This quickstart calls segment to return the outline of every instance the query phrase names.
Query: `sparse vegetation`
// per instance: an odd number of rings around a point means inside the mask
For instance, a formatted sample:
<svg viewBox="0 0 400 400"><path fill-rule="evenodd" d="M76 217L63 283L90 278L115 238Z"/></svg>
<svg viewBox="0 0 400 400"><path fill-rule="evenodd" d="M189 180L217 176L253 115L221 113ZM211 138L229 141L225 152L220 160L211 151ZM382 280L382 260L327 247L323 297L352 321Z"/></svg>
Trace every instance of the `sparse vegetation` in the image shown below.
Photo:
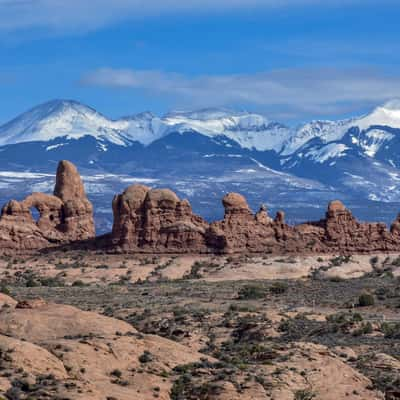
<svg viewBox="0 0 400 400"><path fill-rule="evenodd" d="M269 289L271 293L277 295L285 293L288 289L288 284L284 282L274 282L270 287Z"/></svg>
<svg viewBox="0 0 400 400"><path fill-rule="evenodd" d="M358 306L360 307L364 307L373 306L375 303L375 299L373 295L369 293L363 293L359 296L358 301Z"/></svg>
<svg viewBox="0 0 400 400"><path fill-rule="evenodd" d="M317 396L311 390L305 389L303 390L299 390L295 392L295 400L311 400L315 398Z"/></svg>
<svg viewBox="0 0 400 400"><path fill-rule="evenodd" d="M261 299L265 297L267 292L267 289L263 286L252 284L254 285L248 285L241 288L238 293L238 299L243 300L248 300Z"/></svg>
<svg viewBox="0 0 400 400"><path fill-rule="evenodd" d="M296 400L315 399L315 392L303 388L312 369L296 366L296 359L300 357L312 364L314 357L326 357L337 350L341 361L372 379L371 390L393 391L399 387L398 376L390 371L372 368L373 354L389 354L395 359L399 356L397 342L400 338L400 322L396 321L400 299L399 281L384 274L386 268L395 270L391 260L382 267L380 261L370 258L369 263L380 266L361 278L349 279L332 279L320 277L314 280L269 280L207 282L208 272L219 272L227 265L224 258L219 264L217 259L194 263L186 278L168 281L162 278L173 257L158 259L148 258L152 265L136 260L125 262L120 258L113 264L101 255L85 267L90 273L82 277L78 268L60 268L53 276L41 274L27 261L24 268L14 263L3 277L2 286L15 297L23 299L41 297L50 301L71 304L131 323L137 331L131 333L115 332L115 341L128 337L140 338L147 334L157 335L186 345L197 346L204 355L214 357L218 362L205 360L196 363L180 365L173 369L162 367L160 354L150 348L141 350L135 357L134 364L127 369L121 366L106 371L106 382L134 390L132 377L139 374L149 374L155 379L148 388L149 398L166 397L164 381L172 385L170 397L177 400L195 399L214 400L227 386L239 396L249 394L248 390L265 390L268 394L278 383L283 385L289 374L300 376L300 388L291 389ZM17 383L7 395L12 396L26 387L31 398L41 398L37 384L24 385L23 371L9 370L15 355L3 352L0 356L0 370L3 377L10 374ZM66 364L70 375L88 379L91 371L89 366L74 365L67 357L67 346L63 343L58 349L55 345L50 351ZM257 261L247 258L235 256L230 267L235 268L245 261L247 265L268 261L267 256L260 256ZM327 346L331 352L309 353L307 349L299 350L298 343ZM78 340L83 345L100 340L96 335L75 337L72 333L64 340ZM318 261L327 263L327 270L335 264L350 262L345 258L332 261L326 256ZM84 284L92 280L96 270L99 275L107 277L107 281ZM85 258L71 259L64 263L85 265ZM154 268L158 275L136 274ZM49 385L46 390L55 390L57 382L49 380ZM360 346L369 357L360 355ZM326 310L336 310L327 317ZM114 339L109 339L111 352ZM112 276L112 286L108 277Z"/></svg>

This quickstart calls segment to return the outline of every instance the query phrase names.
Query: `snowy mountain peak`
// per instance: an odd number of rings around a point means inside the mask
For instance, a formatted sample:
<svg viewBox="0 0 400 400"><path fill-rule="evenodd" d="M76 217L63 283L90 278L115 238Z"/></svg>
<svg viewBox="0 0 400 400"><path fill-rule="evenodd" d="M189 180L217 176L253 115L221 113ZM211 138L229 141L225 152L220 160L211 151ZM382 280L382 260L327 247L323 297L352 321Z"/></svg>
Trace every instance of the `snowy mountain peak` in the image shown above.
<svg viewBox="0 0 400 400"><path fill-rule="evenodd" d="M121 145L125 144L118 131L118 127L114 126L113 122L109 120L93 109L78 102L69 100L55 100L42 104L30 110L6 124L0 127L0 145L36 141L46 141L54 139L58 137L64 137L77 139L86 135L90 135L102 140L106 140Z"/></svg>
<svg viewBox="0 0 400 400"><path fill-rule="evenodd" d="M387 110L398 111L400 111L400 98L398 99L393 99L388 101L381 106L381 108L383 108Z"/></svg>
<svg viewBox="0 0 400 400"><path fill-rule="evenodd" d="M335 121L326 121L316 120L299 127L284 145L283 155L288 155L294 152L314 138L319 138L323 143L327 143L341 140L348 131L352 128L358 128L360 132L366 131L374 127L387 127L400 129L400 100L395 99L375 108L371 113L358 118ZM366 154L371 155L373 150L367 150ZM386 133L385 138L389 137ZM380 133L380 137L384 134Z"/></svg>
<svg viewBox="0 0 400 400"><path fill-rule="evenodd" d="M189 112L175 112L167 114L163 121L166 124L170 126L169 132L173 130L182 133L189 131L194 131L210 137L220 136L222 135L234 141L244 148L251 149L256 149L261 151L272 150L280 153L284 141L290 134L290 129L283 125L276 122L272 122L263 115L245 112L235 112L223 109L204 109L199 111Z"/></svg>
<svg viewBox="0 0 400 400"><path fill-rule="evenodd" d="M325 120L316 120L299 127L294 133L293 133L283 145L284 149L282 153L283 155L287 155L291 154L311 140L318 137L322 142L326 143L341 139L348 130L352 120L333 121Z"/></svg>
<svg viewBox="0 0 400 400"><path fill-rule="evenodd" d="M102 142L108 142L126 147L135 142L139 142L146 146L172 133L184 134L194 132L211 138L226 137L245 149L263 151L274 151L284 156L291 155L315 139L319 139L321 144L341 141L351 128L359 128L360 135L352 137L353 145L357 142L367 155L375 154L383 144L389 140L388 134L384 132L374 133L375 137L364 137L373 128L387 130L386 127L400 129L400 100L393 100L374 109L370 114L357 118L338 121L330 121L316 120L294 129L289 128L282 124L270 120L263 115L244 111L234 111L222 108L208 108L195 111L174 111L160 118L149 111L115 120L109 119L91 108L76 101L58 99L39 105L0 127L0 145L37 141L48 141L57 138L76 139L89 135Z"/></svg>
<svg viewBox="0 0 400 400"><path fill-rule="evenodd" d="M395 99L385 103L385 104L376 108L369 114L357 120L356 126L363 130L367 129L372 126L387 126L393 128L400 128L400 100Z"/></svg>

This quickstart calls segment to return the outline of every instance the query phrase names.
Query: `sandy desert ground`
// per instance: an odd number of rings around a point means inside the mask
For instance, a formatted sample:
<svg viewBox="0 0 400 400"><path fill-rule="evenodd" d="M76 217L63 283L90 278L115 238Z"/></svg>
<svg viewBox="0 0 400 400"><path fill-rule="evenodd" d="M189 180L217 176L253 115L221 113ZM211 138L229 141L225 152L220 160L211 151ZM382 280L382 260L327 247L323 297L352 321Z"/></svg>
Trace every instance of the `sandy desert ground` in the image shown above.
<svg viewBox="0 0 400 400"><path fill-rule="evenodd" d="M201 400L270 399L281 400L400 399L400 259L399 254L283 257L141 256L58 251L35 256L3 257L0 261L1 294L0 305L0 399L80 399L107 400L144 399Z"/></svg>

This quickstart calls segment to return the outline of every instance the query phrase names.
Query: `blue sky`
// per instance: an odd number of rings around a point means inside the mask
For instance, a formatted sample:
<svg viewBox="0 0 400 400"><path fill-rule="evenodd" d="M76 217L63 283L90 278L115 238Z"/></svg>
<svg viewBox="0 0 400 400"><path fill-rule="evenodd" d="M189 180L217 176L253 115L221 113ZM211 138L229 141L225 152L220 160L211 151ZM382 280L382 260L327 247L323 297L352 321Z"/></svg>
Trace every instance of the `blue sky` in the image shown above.
<svg viewBox="0 0 400 400"><path fill-rule="evenodd" d="M296 123L313 118L337 118L365 112L375 106L400 95L400 24L400 3L394 0L228 0L112 0L92 0L88 2L71 0L0 0L0 124L37 104L55 98L75 99L91 106L108 116L117 117L148 110L161 114L170 110L220 106L258 111L283 122Z"/></svg>

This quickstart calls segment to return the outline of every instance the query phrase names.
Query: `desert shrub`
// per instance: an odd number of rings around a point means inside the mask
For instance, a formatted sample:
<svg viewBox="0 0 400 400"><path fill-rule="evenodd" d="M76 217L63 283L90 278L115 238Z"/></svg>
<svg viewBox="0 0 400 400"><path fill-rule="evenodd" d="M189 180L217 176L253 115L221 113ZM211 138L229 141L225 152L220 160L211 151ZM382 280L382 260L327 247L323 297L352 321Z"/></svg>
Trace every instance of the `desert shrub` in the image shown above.
<svg viewBox="0 0 400 400"><path fill-rule="evenodd" d="M81 280L77 280L73 282L72 285L74 287L83 287L87 285Z"/></svg>
<svg viewBox="0 0 400 400"><path fill-rule="evenodd" d="M297 400L310 400L314 399L316 395L311 391L307 389L303 389L305 390L299 390L295 392L295 396L294 399Z"/></svg>
<svg viewBox="0 0 400 400"><path fill-rule="evenodd" d="M11 293L10 294L10 289L5 285L2 284L0 287L0 293L2 293L6 295L10 295Z"/></svg>
<svg viewBox="0 0 400 400"><path fill-rule="evenodd" d="M196 261L191 267L191 268L190 272L185 275L184 278L187 279L200 279L202 278L201 271L203 267L203 263Z"/></svg>
<svg viewBox="0 0 400 400"><path fill-rule="evenodd" d="M375 303L375 299L373 295L369 293L362 293L359 297L358 302L358 306L360 307L364 307L373 306Z"/></svg>
<svg viewBox="0 0 400 400"><path fill-rule="evenodd" d="M259 299L264 298L266 294L266 290L264 287L255 285L246 285L239 290L238 295L238 299L243 300Z"/></svg>
<svg viewBox="0 0 400 400"><path fill-rule="evenodd" d="M40 282L41 286L54 287L63 287L65 284L63 280L58 277L42 277L44 278L40 278Z"/></svg>
<svg viewBox="0 0 400 400"><path fill-rule="evenodd" d="M223 343L219 352L218 350L215 354L220 360L231 365L241 366L248 364L270 364L275 359L279 357L279 353L274 348L265 346L265 345L258 343L240 343L231 341Z"/></svg>
<svg viewBox="0 0 400 400"><path fill-rule="evenodd" d="M342 282L345 280L342 277L338 276L333 276L329 278L329 281L332 282L337 283Z"/></svg>
<svg viewBox="0 0 400 400"><path fill-rule="evenodd" d="M386 323L386 322L381 324L381 331L384 333L385 337L385 338L394 339L400 339L400 323Z"/></svg>
<svg viewBox="0 0 400 400"><path fill-rule="evenodd" d="M231 335L236 343L240 342L247 343L262 342L266 337L265 330L265 326L271 322L261 320L258 316L252 315L247 315L243 317L238 318L236 326Z"/></svg>
<svg viewBox="0 0 400 400"><path fill-rule="evenodd" d="M400 256L398 257L397 258L393 260L391 264L394 266L399 267L400 265Z"/></svg>
<svg viewBox="0 0 400 400"><path fill-rule="evenodd" d="M185 374L176 381L175 381L170 393L171 400L206 400L217 397L222 391L222 387L214 382L208 382L198 383L193 381L191 374Z"/></svg>
<svg viewBox="0 0 400 400"><path fill-rule="evenodd" d="M334 333L342 332L343 333L348 333L355 325L363 320L362 316L358 313L346 313L340 312L342 313L332 314L326 317L328 324L328 331ZM362 331L358 332L361 336Z"/></svg>
<svg viewBox="0 0 400 400"><path fill-rule="evenodd" d="M345 256L341 255L331 259L330 262L331 266L340 266L343 264L347 263L351 261L351 256Z"/></svg>
<svg viewBox="0 0 400 400"><path fill-rule="evenodd" d="M76 261L72 263L67 263L59 262L55 264L55 268L58 269L77 269L85 267L89 267L90 266L86 264L78 261Z"/></svg>
<svg viewBox="0 0 400 400"><path fill-rule="evenodd" d="M110 375L115 376L113 377L121 378L122 376L122 372L118 369L113 369L115 370L111 371Z"/></svg>
<svg viewBox="0 0 400 400"><path fill-rule="evenodd" d="M275 282L269 289L271 293L276 294L281 294L285 293L288 289L288 284L284 282Z"/></svg>
<svg viewBox="0 0 400 400"><path fill-rule="evenodd" d="M107 269L111 268L107 265L105 264L102 264L98 265L94 268L99 269Z"/></svg>
<svg viewBox="0 0 400 400"><path fill-rule="evenodd" d="M373 256L375 257L371 257L370 262L370 264L374 267L376 266L379 260L379 257L377 256Z"/></svg>
<svg viewBox="0 0 400 400"><path fill-rule="evenodd" d="M383 300L388 296L390 296L390 289L386 287L380 287L375 290L375 294L379 300Z"/></svg>
<svg viewBox="0 0 400 400"><path fill-rule="evenodd" d="M139 361L142 363L147 363L153 361L153 356L149 351L145 350L142 355L139 356Z"/></svg>
<svg viewBox="0 0 400 400"><path fill-rule="evenodd" d="M359 336L372 333L373 332L373 328L371 323L369 322L365 323L363 323L359 328L354 331L353 331L352 335L355 336Z"/></svg>
<svg viewBox="0 0 400 400"><path fill-rule="evenodd" d="M26 280L25 285L27 287L35 287L39 286L39 282L38 281L33 278L35 277L30 277Z"/></svg>

